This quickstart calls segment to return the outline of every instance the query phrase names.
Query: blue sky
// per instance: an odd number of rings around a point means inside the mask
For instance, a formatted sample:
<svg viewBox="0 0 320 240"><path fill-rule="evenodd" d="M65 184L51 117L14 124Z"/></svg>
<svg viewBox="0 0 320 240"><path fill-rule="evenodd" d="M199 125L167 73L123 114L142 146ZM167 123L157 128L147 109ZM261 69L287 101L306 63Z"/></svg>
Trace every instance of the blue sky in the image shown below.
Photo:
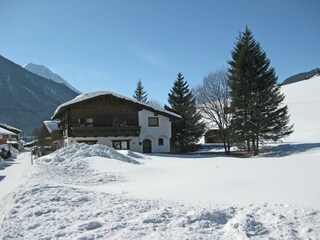
<svg viewBox="0 0 320 240"><path fill-rule="evenodd" d="M171 88L178 72L182 72L191 87L196 86L210 72L227 66L238 35L248 25L257 40L266 52L281 82L286 78L294 74L320 67L320 0L272 0L268 1L256 0L239 1L223 0L114 0L57 0L53 1L45 0L33 1L0 0L0 54L18 64L23 65L30 62L44 65L60 75L81 92L89 92L99 90L107 90L131 97L138 81L140 79L150 98L162 103L167 103L167 95Z"/></svg>

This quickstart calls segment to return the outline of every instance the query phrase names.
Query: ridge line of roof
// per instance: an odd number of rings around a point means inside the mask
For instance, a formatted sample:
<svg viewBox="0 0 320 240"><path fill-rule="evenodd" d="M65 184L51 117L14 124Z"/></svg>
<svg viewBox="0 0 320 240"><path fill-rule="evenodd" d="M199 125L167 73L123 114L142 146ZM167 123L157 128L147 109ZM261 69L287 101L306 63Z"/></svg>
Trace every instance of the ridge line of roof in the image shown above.
<svg viewBox="0 0 320 240"><path fill-rule="evenodd" d="M168 111L164 109L160 109L150 105L136 100L119 94L113 92L107 91L94 91L96 92L85 93L81 94L70 100L58 106L53 115L51 118L53 120L61 109L70 105L87 100L98 96L105 95L110 95L115 96L115 97L124 99L131 102L139 104L152 109L155 111L160 112L179 118L181 118L181 116L175 113Z"/></svg>

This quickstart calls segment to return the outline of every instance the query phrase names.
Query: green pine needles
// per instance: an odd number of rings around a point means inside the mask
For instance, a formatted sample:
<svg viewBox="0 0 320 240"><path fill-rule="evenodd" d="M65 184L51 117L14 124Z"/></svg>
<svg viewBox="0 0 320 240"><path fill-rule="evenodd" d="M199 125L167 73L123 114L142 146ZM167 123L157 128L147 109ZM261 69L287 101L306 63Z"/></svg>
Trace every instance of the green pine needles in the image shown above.
<svg viewBox="0 0 320 240"><path fill-rule="evenodd" d="M197 110L194 94L189 90L189 86L181 73L178 73L177 78L174 83L174 85L170 91L168 95L168 101L170 105L170 108L166 107L167 110L170 110L180 115L182 119L172 123L172 137L171 141L173 149L177 152L185 152L192 149L190 148L196 143L204 133L205 125L201 120L203 118Z"/></svg>
<svg viewBox="0 0 320 240"><path fill-rule="evenodd" d="M277 77L274 68L270 67L270 61L258 42L254 38L251 31L246 27L245 31L241 33L232 54L232 60L228 61L229 67L228 71L229 75L229 86L231 90L231 109L233 115L231 125L232 141L240 145L244 145L248 151L256 155L259 153L259 144L265 141L277 141L293 132L293 126L289 124L288 106L283 105L284 95L280 93L279 87L277 84Z"/></svg>
<svg viewBox="0 0 320 240"><path fill-rule="evenodd" d="M138 83L133 95L133 98L139 101L144 103L148 103L147 96L148 98L148 95L146 91L145 91L143 87L140 78L138 82Z"/></svg>

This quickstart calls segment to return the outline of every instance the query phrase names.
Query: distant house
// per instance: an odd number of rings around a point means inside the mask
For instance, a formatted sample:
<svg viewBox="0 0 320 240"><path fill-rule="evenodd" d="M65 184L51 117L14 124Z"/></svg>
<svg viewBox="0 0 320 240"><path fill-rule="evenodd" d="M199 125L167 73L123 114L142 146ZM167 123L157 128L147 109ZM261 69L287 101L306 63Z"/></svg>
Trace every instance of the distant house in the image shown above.
<svg viewBox="0 0 320 240"><path fill-rule="evenodd" d="M202 120L205 124L206 126L206 130L204 134L199 142L199 144L213 144L211 143L219 144L224 143L221 134L224 134L224 131L221 131L218 126L212 119L214 117L219 120L219 116L213 111L211 111L210 115L205 111L202 108L204 107L199 107L198 109L200 113L202 116Z"/></svg>
<svg viewBox="0 0 320 240"><path fill-rule="evenodd" d="M19 150L22 148L22 145L20 141L22 131L21 130L6 124L0 123L0 144L9 144Z"/></svg>
<svg viewBox="0 0 320 240"><path fill-rule="evenodd" d="M17 135L17 134L1 127L0 128L0 144L6 144L8 140L12 138L12 137L16 137Z"/></svg>
<svg viewBox="0 0 320 240"><path fill-rule="evenodd" d="M204 142L207 143L222 143L224 142L222 138L221 139L221 134L219 129L211 129L207 131L204 136Z"/></svg>
<svg viewBox="0 0 320 240"><path fill-rule="evenodd" d="M49 153L60 148L62 146L58 145L61 143L62 136L61 131L59 131L58 121L44 121L44 122L39 131L38 136L38 141L39 153L40 155L44 155Z"/></svg>
<svg viewBox="0 0 320 240"><path fill-rule="evenodd" d="M149 105L117 94L110 92L99 91L91 93L83 94L59 106L52 117L52 120L58 120L62 138L61 141L65 147L72 144L84 142L90 144L95 144L95 143L107 145L116 149L122 149L145 153L158 152L170 152L171 126L171 122L181 119L180 116L171 112L153 107Z"/></svg>
<svg viewBox="0 0 320 240"><path fill-rule="evenodd" d="M21 137L22 130L19 129L12 126L6 124L0 123L0 127L12 132L16 134L16 138L18 139L22 138Z"/></svg>

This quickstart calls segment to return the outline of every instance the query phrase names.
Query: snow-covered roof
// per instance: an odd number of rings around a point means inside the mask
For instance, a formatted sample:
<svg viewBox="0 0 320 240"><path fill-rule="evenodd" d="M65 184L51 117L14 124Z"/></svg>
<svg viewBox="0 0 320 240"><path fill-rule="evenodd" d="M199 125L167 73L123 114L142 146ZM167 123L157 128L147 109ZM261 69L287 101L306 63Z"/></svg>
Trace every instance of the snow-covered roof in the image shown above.
<svg viewBox="0 0 320 240"><path fill-rule="evenodd" d="M23 131L21 130L6 124L0 123L0 127L4 128L10 131L21 132Z"/></svg>
<svg viewBox="0 0 320 240"><path fill-rule="evenodd" d="M111 95L117 98L126 100L135 104L137 104L145 108L156 112L164 115L168 115L172 117L179 118L181 118L181 116L172 112L157 108L148 104L127 97L108 91L96 91L98 92L87 93L79 95L73 99L60 105L56 110L51 118L52 119L56 119L60 112L67 107L74 104L78 103L100 96L107 95Z"/></svg>
<svg viewBox="0 0 320 240"><path fill-rule="evenodd" d="M58 123L60 122L56 121L44 121L44 124L50 133L55 130L58 130Z"/></svg>
<svg viewBox="0 0 320 240"><path fill-rule="evenodd" d="M17 135L17 134L8 130L1 127L0 128L0 134L3 135Z"/></svg>

